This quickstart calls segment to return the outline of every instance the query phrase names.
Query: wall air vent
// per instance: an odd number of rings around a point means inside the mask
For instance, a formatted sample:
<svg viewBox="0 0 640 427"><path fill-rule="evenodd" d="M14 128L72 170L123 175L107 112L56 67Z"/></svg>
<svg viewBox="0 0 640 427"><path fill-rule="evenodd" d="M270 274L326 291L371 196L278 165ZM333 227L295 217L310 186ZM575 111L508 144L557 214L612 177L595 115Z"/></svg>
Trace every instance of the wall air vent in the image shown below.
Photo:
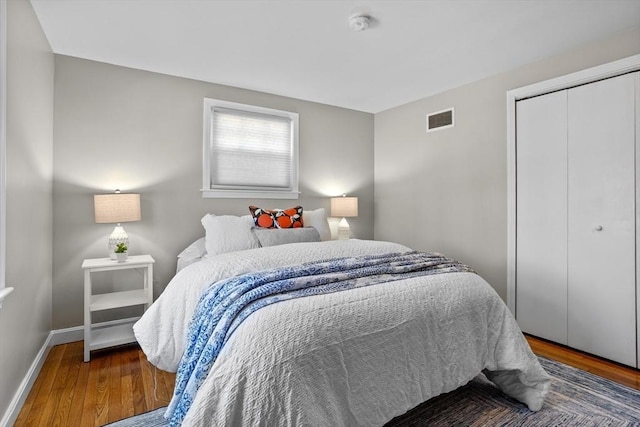
<svg viewBox="0 0 640 427"><path fill-rule="evenodd" d="M448 109L433 113L427 114L427 121L426 132L430 132L443 129L450 128L454 126L454 107Z"/></svg>

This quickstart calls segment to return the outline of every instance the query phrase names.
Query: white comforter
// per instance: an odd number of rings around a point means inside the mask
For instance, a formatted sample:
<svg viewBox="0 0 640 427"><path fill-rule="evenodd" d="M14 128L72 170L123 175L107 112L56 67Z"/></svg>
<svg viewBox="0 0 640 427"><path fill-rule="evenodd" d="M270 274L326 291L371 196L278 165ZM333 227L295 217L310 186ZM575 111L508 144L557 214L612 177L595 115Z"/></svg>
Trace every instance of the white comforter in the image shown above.
<svg viewBox="0 0 640 427"><path fill-rule="evenodd" d="M540 410L549 386L549 379L530 350L510 312L492 288L480 277L471 273L455 273L409 279L329 294L284 301L264 308L249 316L237 329L219 355L184 421L184 425L373 426L382 424L436 395L450 391L466 383L482 371L508 394L525 403L533 410ZM224 277L268 268L336 257L407 251L407 247L385 242L350 240L285 245L225 254L205 259L180 271L157 300L134 326L137 339L151 363L162 369L175 372L184 351L187 327L198 300L206 286Z"/></svg>

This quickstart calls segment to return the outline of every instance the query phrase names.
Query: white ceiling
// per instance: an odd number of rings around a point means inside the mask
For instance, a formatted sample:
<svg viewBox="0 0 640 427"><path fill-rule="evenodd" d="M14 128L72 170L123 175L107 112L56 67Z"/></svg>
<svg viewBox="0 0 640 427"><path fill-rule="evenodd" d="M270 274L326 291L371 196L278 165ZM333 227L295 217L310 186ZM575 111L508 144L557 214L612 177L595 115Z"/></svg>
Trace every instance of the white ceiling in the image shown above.
<svg viewBox="0 0 640 427"><path fill-rule="evenodd" d="M640 0L262 0L30 0L55 53L270 93L375 113L556 54L635 26L640 27ZM349 29L348 19L351 14L363 11L373 16L372 26L362 33Z"/></svg>

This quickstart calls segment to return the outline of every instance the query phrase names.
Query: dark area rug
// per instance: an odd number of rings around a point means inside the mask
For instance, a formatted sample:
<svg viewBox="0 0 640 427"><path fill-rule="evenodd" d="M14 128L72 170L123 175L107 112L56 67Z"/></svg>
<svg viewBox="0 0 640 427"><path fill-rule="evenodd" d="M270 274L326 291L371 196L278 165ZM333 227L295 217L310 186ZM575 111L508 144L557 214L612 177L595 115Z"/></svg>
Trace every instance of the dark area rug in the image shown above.
<svg viewBox="0 0 640 427"><path fill-rule="evenodd" d="M481 375L466 385L452 392L433 398L387 423L384 427L427 426L457 427L484 426L556 426L560 427L589 426L626 427L635 426L640 427L640 391L619 384L558 362L540 358L540 362L548 373L553 377L551 390L543 407L539 412L531 412L522 404L506 396ZM163 418L164 407L157 410L125 419L108 425L112 427L158 427L169 425Z"/></svg>
<svg viewBox="0 0 640 427"><path fill-rule="evenodd" d="M552 377L551 389L543 407L539 412L532 412L524 405L505 395L482 375L476 378L466 385L452 392L435 397L387 423L385 427L424 426L551 426L565 427L582 426L640 426L640 391L633 389L569 366L540 357L541 364Z"/></svg>

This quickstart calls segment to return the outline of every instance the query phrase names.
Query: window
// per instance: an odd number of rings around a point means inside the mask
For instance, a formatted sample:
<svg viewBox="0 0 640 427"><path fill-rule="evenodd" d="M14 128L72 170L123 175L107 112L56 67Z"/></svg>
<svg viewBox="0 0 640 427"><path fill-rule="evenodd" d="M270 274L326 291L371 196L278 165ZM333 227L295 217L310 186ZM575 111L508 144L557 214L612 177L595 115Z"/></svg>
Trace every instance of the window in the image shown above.
<svg viewBox="0 0 640 427"><path fill-rule="evenodd" d="M298 114L289 112L205 98L204 103L204 132L203 197L238 198L267 198L298 199Z"/></svg>

